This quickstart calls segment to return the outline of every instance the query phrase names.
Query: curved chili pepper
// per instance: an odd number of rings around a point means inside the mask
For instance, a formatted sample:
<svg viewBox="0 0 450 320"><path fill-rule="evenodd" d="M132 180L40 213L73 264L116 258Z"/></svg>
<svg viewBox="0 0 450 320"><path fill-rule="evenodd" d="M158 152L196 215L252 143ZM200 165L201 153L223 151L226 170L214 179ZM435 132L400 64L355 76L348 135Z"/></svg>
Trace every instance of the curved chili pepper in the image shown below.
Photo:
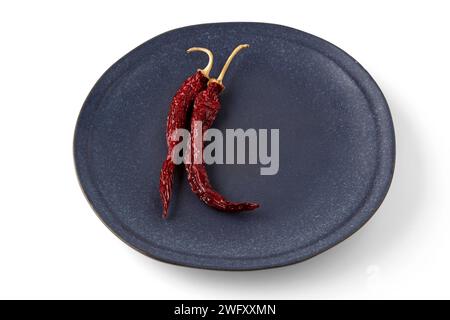
<svg viewBox="0 0 450 320"><path fill-rule="evenodd" d="M168 152L160 173L160 195L163 205L163 218L167 217L168 213L168 209L172 191L173 176L175 165L172 159L172 152L174 147L178 142L172 138L174 133L177 129L186 127L186 115L189 109L192 105L197 94L205 88L209 79L209 74L212 68L213 62L213 56L210 50L203 48L195 47L187 50L188 53L196 51L200 51L205 53L208 55L209 61L207 65L204 69L199 70L193 75L186 79L174 96L171 103L167 119L166 140L168 148Z"/></svg>
<svg viewBox="0 0 450 320"><path fill-rule="evenodd" d="M241 203L228 201L212 187L208 177L207 171L202 158L199 164L195 163L200 151L203 149L203 139L201 139L201 150L193 143L200 133L198 128L195 122L202 121L202 132L204 133L210 128L216 117L220 109L220 104L219 95L224 88L222 81L225 74L234 56L242 49L248 47L248 45L241 45L236 47L227 60L218 78L210 80L206 89L198 94L195 99L191 123L191 146L192 154L190 163L185 164L188 175L188 181L193 192L204 202L208 205L218 210L230 212L237 212L253 210L259 207L259 204L246 202Z"/></svg>

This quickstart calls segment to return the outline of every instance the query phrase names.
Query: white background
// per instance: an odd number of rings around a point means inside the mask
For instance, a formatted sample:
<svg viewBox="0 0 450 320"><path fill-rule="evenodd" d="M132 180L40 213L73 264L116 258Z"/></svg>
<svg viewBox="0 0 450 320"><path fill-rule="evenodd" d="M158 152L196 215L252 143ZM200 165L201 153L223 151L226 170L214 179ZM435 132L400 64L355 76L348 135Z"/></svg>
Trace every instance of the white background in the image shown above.
<svg viewBox="0 0 450 320"><path fill-rule="evenodd" d="M3 1L0 8L0 298L211 298L450 298L450 182L449 178L450 158L450 8L447 1L306 1L178 1ZM294 266L255 272L228 272L206 271L174 266L150 259L132 250L115 237L96 217L81 192L75 173L72 156L73 129L81 106L93 84L111 64L139 44L167 30L193 24L225 21L256 21L283 24L309 32L336 44L357 59L374 77L382 89L391 107L397 136L397 163L392 187L384 203L372 220L351 238L320 256Z"/></svg>

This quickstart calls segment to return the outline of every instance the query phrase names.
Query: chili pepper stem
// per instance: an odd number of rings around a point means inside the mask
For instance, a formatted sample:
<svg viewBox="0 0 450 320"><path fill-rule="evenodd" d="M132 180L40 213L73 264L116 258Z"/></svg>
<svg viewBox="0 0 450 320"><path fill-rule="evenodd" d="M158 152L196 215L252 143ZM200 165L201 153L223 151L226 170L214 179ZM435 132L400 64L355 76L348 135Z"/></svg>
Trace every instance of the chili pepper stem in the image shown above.
<svg viewBox="0 0 450 320"><path fill-rule="evenodd" d="M193 47L187 50L187 53L196 52L202 52L207 54L209 59L207 66L204 68L199 70L205 77L209 78L209 76L213 66L213 56L212 52L208 49L200 47Z"/></svg>
<svg viewBox="0 0 450 320"><path fill-rule="evenodd" d="M242 45L238 45L232 52L225 63L217 79L212 79L209 81L214 82L215 82L222 86L223 86L223 79L231 63L234 58L241 50L249 47L249 44L240 44Z"/></svg>

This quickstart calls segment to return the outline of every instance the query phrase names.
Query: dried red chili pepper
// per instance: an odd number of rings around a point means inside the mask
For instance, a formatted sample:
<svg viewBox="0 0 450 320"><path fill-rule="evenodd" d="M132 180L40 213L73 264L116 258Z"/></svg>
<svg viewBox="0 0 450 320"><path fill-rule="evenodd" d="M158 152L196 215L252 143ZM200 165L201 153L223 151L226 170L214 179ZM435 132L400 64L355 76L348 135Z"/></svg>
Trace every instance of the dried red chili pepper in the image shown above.
<svg viewBox="0 0 450 320"><path fill-rule="evenodd" d="M168 148L168 152L160 173L160 195L163 205L163 217L167 217L168 213L168 209L172 191L173 176L175 165L172 159L172 153L174 146L179 142L172 139L172 138L175 131L180 128L185 128L186 124L186 115L189 109L192 105L197 94L206 87L209 79L209 74L212 68L213 62L213 56L211 51L204 48L195 47L188 50L187 53L197 51L203 52L208 55L209 61L207 65L204 69L199 70L193 75L186 79L174 96L171 103L167 119L166 140Z"/></svg>
<svg viewBox="0 0 450 320"><path fill-rule="evenodd" d="M219 95L224 88L222 81L225 74L234 56L242 49L248 47L248 45L241 45L235 48L227 60L218 78L210 80L206 89L198 94L195 99L191 123L191 148L192 152L191 159L191 163L185 164L188 175L188 181L193 192L204 202L208 205L218 210L230 212L238 212L256 209L260 206L255 203L244 202L240 203L227 201L223 196L213 189L208 177L207 171L202 159L195 161L203 148L203 138L200 146L195 146L195 139L200 134L195 122L202 121L202 132L205 133L211 126L215 119L220 108L220 104Z"/></svg>

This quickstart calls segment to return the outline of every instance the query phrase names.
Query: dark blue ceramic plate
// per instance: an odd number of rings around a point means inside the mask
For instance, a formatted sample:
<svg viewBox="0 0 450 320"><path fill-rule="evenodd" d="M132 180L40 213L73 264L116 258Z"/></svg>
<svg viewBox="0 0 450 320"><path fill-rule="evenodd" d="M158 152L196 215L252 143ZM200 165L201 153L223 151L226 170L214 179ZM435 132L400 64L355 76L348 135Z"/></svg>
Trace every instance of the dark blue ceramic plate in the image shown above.
<svg viewBox="0 0 450 320"><path fill-rule="evenodd" d="M239 270L260 269L286 265L302 261L324 251L345 239L360 228L374 213L385 197L393 175L395 152L394 130L388 106L382 93L372 78L352 57L328 42L298 30L276 25L256 23L221 23L192 26L171 31L152 39L130 52L111 67L95 85L84 104L77 123L74 145L76 168L81 185L89 201L100 218L116 235L132 247L151 257L175 264L210 269ZM166 154L165 127L169 104L175 92L185 78L207 63L202 53L187 54L184 50L195 45L209 48L215 53L215 66L211 75L216 76L231 50L240 42L252 45L235 58L224 81L227 90L221 95L223 107L215 123L215 128L280 128L280 167L277 176L260 176L260 165L211 165L208 169L213 185L230 199L256 201L262 206L252 213L230 214L218 212L201 203L189 189L182 167L177 170L169 220L162 220L158 187L160 166Z"/></svg>

